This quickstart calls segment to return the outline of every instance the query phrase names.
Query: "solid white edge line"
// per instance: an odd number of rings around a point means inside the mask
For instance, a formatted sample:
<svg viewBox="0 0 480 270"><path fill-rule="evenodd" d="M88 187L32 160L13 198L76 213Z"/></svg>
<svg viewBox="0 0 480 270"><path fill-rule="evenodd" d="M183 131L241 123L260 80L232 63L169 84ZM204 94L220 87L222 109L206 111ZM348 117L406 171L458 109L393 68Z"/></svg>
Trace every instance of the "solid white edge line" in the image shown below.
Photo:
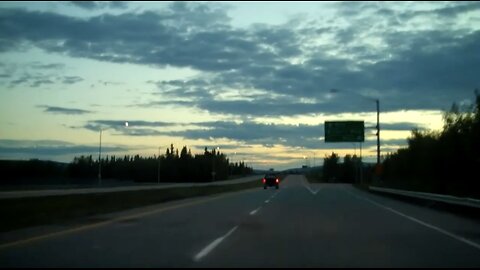
<svg viewBox="0 0 480 270"><path fill-rule="evenodd" d="M196 255L194 256L193 260L197 262L201 260L202 258L206 256L214 249L224 240L234 232L238 227L238 226L233 227L228 233L223 236L218 238L208 245L203 249Z"/></svg>
<svg viewBox="0 0 480 270"><path fill-rule="evenodd" d="M396 210L366 198L358 196L348 191L346 191L355 197L369 202L377 206L401 216L410 220L417 223L434 230L450 237L473 247L479 250L480 250L480 244L474 242L463 237L454 234L442 229L415 218L402 213Z"/></svg>

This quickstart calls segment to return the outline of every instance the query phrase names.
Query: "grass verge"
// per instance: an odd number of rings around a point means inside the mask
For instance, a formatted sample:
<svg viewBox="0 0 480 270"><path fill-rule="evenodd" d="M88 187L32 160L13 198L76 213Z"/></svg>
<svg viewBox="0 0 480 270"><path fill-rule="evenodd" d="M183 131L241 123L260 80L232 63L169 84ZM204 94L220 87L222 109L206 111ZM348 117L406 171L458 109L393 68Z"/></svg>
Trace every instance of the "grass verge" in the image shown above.
<svg viewBox="0 0 480 270"><path fill-rule="evenodd" d="M59 223L74 219L100 214L103 214L175 200L193 197L210 195L227 192L231 192L258 187L262 187L261 181L256 180L252 182L219 186L185 187L160 189L156 190L129 191L106 193L53 196L10 199L2 199L0 205L0 211L2 218L2 222L0 222L0 232L4 232L33 226Z"/></svg>

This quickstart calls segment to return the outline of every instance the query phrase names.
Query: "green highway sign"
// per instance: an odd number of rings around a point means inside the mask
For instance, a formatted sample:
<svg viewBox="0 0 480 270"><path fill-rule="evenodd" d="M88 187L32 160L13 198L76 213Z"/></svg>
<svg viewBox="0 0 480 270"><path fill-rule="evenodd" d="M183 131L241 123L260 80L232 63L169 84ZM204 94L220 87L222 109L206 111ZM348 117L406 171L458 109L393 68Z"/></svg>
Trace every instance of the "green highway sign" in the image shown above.
<svg viewBox="0 0 480 270"><path fill-rule="evenodd" d="M325 129L325 142L364 142L364 121L325 121L324 125Z"/></svg>

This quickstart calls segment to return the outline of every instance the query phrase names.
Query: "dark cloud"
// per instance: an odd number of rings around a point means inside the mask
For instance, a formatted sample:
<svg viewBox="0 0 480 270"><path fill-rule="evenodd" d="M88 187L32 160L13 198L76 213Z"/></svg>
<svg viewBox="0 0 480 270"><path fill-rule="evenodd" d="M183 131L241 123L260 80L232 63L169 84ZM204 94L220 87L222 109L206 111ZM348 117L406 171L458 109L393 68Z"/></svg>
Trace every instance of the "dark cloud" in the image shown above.
<svg viewBox="0 0 480 270"><path fill-rule="evenodd" d="M64 76L62 80L62 83L67 84L74 84L78 82L83 81L84 79L78 76Z"/></svg>
<svg viewBox="0 0 480 270"><path fill-rule="evenodd" d="M352 1L348 2L340 2L333 4L336 6L337 12L337 13L343 17L351 18L353 16L361 16L361 14L365 12L370 11L377 9L377 4L372 2Z"/></svg>
<svg viewBox="0 0 480 270"><path fill-rule="evenodd" d="M276 145L280 145L292 147L327 149L332 148L332 144L325 144L323 139L324 135L324 128L323 124L317 125L302 125L266 124L251 122L246 122L240 123L225 121L186 123L182 124L163 122L137 121L129 121L129 126L125 128L125 121L109 120L98 120L89 122L80 128L82 128L98 132L101 129L112 129L123 135L134 136L165 136L182 137L186 139L195 140L205 139L209 140L226 139L234 141L240 144L234 147L253 145L262 145L266 147L272 147ZM410 123L394 123L381 125L382 130L410 130L416 128L420 128L416 124ZM370 130L366 129L366 138L365 147L376 145L375 137L367 135ZM352 143L334 144L334 148L352 148ZM163 128L181 126L183 130L177 131L168 131ZM393 144L397 141L389 141ZM220 147L226 149L228 147Z"/></svg>
<svg viewBox="0 0 480 270"><path fill-rule="evenodd" d="M47 157L62 155L70 155L98 153L98 145L94 145L90 146L86 145L79 145L67 142L59 141L46 141L14 140L0 140L0 156L7 155L24 154L30 157L35 156L49 156ZM124 152L129 150L129 147L121 146L102 146L102 151L107 152Z"/></svg>
<svg viewBox="0 0 480 270"><path fill-rule="evenodd" d="M109 85L120 85L125 84L121 82L107 81L100 80L97 82L106 86Z"/></svg>
<svg viewBox="0 0 480 270"><path fill-rule="evenodd" d="M406 146L407 144L407 139L389 139L387 140L381 140L382 144L388 146Z"/></svg>
<svg viewBox="0 0 480 270"><path fill-rule="evenodd" d="M9 75L5 78L13 78L9 83L9 87L15 87L21 85L27 85L33 88L36 88L47 85L53 85L57 83L60 83L68 85L74 84L85 80L81 77L77 76L56 76L52 74L31 74L28 72L23 73L25 74L18 76L14 76L17 78L13 80L14 75Z"/></svg>
<svg viewBox="0 0 480 270"><path fill-rule="evenodd" d="M424 16L421 11L399 11L372 3L341 3L337 5L339 17L329 25L257 25L253 28L233 28L224 8L201 3L174 2L165 10L156 12L128 13L117 15L105 14L83 19L52 13L10 9L0 10L0 49L12 50L24 44L30 44L48 51L79 57L119 63L134 63L159 67L189 67L203 72L199 77L184 81L156 82L160 93L168 96L169 104L193 106L210 112L257 116L294 115L309 113L335 114L345 112L365 112L375 110L373 98L380 98L382 111L393 111L409 109L445 109L454 101L474 98L472 90L480 85L476 70L480 62L480 32L474 28L443 27L426 30L397 28L399 21L409 16ZM456 16L478 9L478 3L440 3L438 8L428 11L447 23L449 16ZM240 93L234 98L221 98L221 94L227 94L240 89L255 89L263 93L253 97L243 97L252 93ZM318 44L319 36L331 36L331 42ZM381 45L370 45L371 38ZM164 99L150 104L161 104ZM330 89L340 89L335 94Z"/></svg>
<svg viewBox="0 0 480 270"><path fill-rule="evenodd" d="M469 2L463 2L449 3L445 6L431 9L427 10L417 10L419 11L408 10L403 12L399 12L398 16L403 20L407 20L422 16L430 15L453 20L459 16L465 13L470 12L474 12L480 10L480 3L475 1Z"/></svg>
<svg viewBox="0 0 480 270"><path fill-rule="evenodd" d="M23 147L16 147L0 146L0 154L4 154L8 155L15 154L42 155L40 156L52 156L74 154L87 154L98 153L98 146L83 146L70 146L40 147L27 148ZM103 146L102 149L103 152L116 152L127 151L127 148L115 147Z"/></svg>
<svg viewBox="0 0 480 270"><path fill-rule="evenodd" d="M44 112L45 112L57 114L78 115L92 113L92 111L87 110L70 108L58 107L42 105L41 105L37 107L44 108Z"/></svg>
<svg viewBox="0 0 480 270"><path fill-rule="evenodd" d="M425 129L425 127L416 123L413 123L403 122L401 123L380 123L381 129L382 130L404 131L410 131L414 129Z"/></svg>
<svg viewBox="0 0 480 270"><path fill-rule="evenodd" d="M128 7L127 2L123 1L110 1L109 3L109 7L112 8L120 9L124 9Z"/></svg>
<svg viewBox="0 0 480 270"><path fill-rule="evenodd" d="M42 70L49 69L57 70L59 69L63 69L65 68L65 64L61 63L51 63L45 64L38 62L34 62L30 64L30 67L34 69L38 69Z"/></svg>
<svg viewBox="0 0 480 270"><path fill-rule="evenodd" d="M143 121L139 120L130 121L112 120L97 120L91 121L80 127L71 127L76 129L81 128L86 129L97 132L101 130L114 130L124 135L133 136L154 136L165 135L165 132L159 131L153 128L159 128L176 126L183 125L176 123ZM126 126L126 122L128 122L128 126Z"/></svg>
<svg viewBox="0 0 480 270"><path fill-rule="evenodd" d="M448 7L434 9L432 12L440 16L445 17L456 17L464 13L469 12L474 12L480 10L480 3L475 1L471 1L473 2L456 3L458 4L447 6Z"/></svg>
<svg viewBox="0 0 480 270"><path fill-rule="evenodd" d="M8 82L10 88L17 87L17 86L26 85L30 87L35 88L41 87L47 85L51 85L55 83L54 79L49 76L35 75L25 74L20 76L15 79L12 78L14 76L9 76L13 79L12 80Z"/></svg>
<svg viewBox="0 0 480 270"><path fill-rule="evenodd" d="M109 128L123 127L127 121L130 127L165 127L179 125L178 123L168 122L150 121L146 121L138 120L130 121L124 120L126 121L116 120L97 120L89 122L90 124L104 127Z"/></svg>
<svg viewBox="0 0 480 270"><path fill-rule="evenodd" d="M55 83L51 80L47 79L41 79L37 80L34 80L31 84L30 86L34 88L41 87L39 86L53 84Z"/></svg>
<svg viewBox="0 0 480 270"><path fill-rule="evenodd" d="M375 63L363 65L362 70L350 70L348 61L336 59L312 59L302 66L298 65L260 71L254 67L246 68L241 72L226 72L202 84L197 81L185 82L180 86L172 84L168 93L170 97L187 98L189 102L178 100L179 105L193 106L213 112L222 113L264 115L291 115L309 113L331 113L372 111L374 107L372 101L374 97L381 99L382 111L395 111L403 109L425 109L442 110L449 107L453 101L473 98L473 90L480 83L474 69L480 62L480 30L467 34L457 33L457 38L452 38L452 33L435 31L428 31L414 36L384 35L385 39L393 48L395 44L404 44L406 49L392 50L393 58ZM262 89L268 92L286 95L279 99L261 97L253 100L217 100L210 93L237 87ZM313 103L306 104L300 101L301 97L313 99ZM328 88L339 88L343 90L336 93L328 93ZM359 94L370 90L376 90L377 95ZM263 76L255 77L255 73Z"/></svg>
<svg viewBox="0 0 480 270"><path fill-rule="evenodd" d="M193 101L174 100L162 102L153 102L145 105L154 107L161 106L176 105L191 108L196 108L215 113L248 116L273 116L275 117L285 115L305 114L325 112L326 113L330 113L327 107L332 107L335 105L324 104L320 105L316 104L303 104L299 102L294 102L287 100L283 101L276 99L260 98L250 101L246 100L218 101L206 98L200 98Z"/></svg>
<svg viewBox="0 0 480 270"><path fill-rule="evenodd" d="M96 9L98 6L96 2L97 1L71 1L70 3L76 6L84 9L91 10Z"/></svg>
<svg viewBox="0 0 480 270"><path fill-rule="evenodd" d="M127 8L127 3L124 1L70 1L71 4L83 9L85 9L91 11L96 9L109 8L119 9L123 9Z"/></svg>
<svg viewBox="0 0 480 270"><path fill-rule="evenodd" d="M49 85L54 84L53 77L52 80L49 76L35 75L25 74L10 81L9 83L9 87L15 87L21 85L27 85L33 88L37 88L45 85Z"/></svg>
<svg viewBox="0 0 480 270"><path fill-rule="evenodd" d="M19 78L11 81L10 80L9 87L14 87L18 85L20 85L28 82L29 80L29 78L25 76L23 76Z"/></svg>
<svg viewBox="0 0 480 270"><path fill-rule="evenodd" d="M192 148L202 149L207 148L208 151L212 151L210 150L215 149L218 147L220 152L224 152L224 150L238 150L236 151L237 155L232 154L231 157L236 156L245 155L249 155L252 153L248 152L239 152L242 151L238 149L246 149L250 148L249 146L245 145L238 145L240 144L234 145L214 144L194 144L187 147Z"/></svg>
<svg viewBox="0 0 480 270"><path fill-rule="evenodd" d="M146 12L139 14L128 13L119 15L104 15L91 18L87 20L64 16L52 13L32 12L21 10L2 10L0 25L2 40L6 39L19 42L28 41L49 51L66 53L78 57L85 57L114 62L126 62L159 65L187 66L203 70L210 70L215 71L240 67L248 64L255 60L269 58L273 59L273 54L266 55L253 41L249 40L250 35L247 31L235 30L225 24L229 19L226 15L209 5L195 4L188 4L176 2L171 5L169 10L162 13ZM35 29L30 27L35 24Z"/></svg>
<svg viewBox="0 0 480 270"><path fill-rule="evenodd" d="M292 125L270 124L264 124L249 122L240 123L230 122L219 122L215 122L195 123L197 125L205 128L168 132L164 132L165 135L177 136L181 136L188 139L203 139L207 138L218 139L228 139L241 142L248 144L260 144L269 147L276 145L295 147L323 149L338 148L352 148L352 143L337 143L333 144L324 142L324 125ZM384 130L410 130L418 126L410 123L399 123L397 124L387 124L381 128ZM369 139L366 135L367 139L364 145L368 147L376 145L376 139ZM389 142L390 144L405 143L405 140L382 140L382 143Z"/></svg>
<svg viewBox="0 0 480 270"><path fill-rule="evenodd" d="M135 136L158 136L163 135L166 133L157 130L151 129L146 129L137 128L133 129L127 129L124 131L123 132L124 135Z"/></svg>
<svg viewBox="0 0 480 270"><path fill-rule="evenodd" d="M320 138L323 134L323 125L316 126L302 125L295 126L291 125L259 124L261 123L247 122L240 123L219 121L220 122L213 122L195 123L203 129L188 130L175 132L170 132L173 134L184 136L191 139L212 138L224 138L241 141L247 141L251 143L260 142L265 139L271 139L279 144L295 138L301 139L304 138Z"/></svg>

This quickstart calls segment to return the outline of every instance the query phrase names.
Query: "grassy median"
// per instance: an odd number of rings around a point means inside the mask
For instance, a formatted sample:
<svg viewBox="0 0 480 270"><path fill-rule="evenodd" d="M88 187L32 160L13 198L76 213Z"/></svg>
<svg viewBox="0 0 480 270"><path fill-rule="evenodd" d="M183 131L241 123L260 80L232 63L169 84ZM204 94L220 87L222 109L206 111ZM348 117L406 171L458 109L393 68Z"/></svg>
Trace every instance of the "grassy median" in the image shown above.
<svg viewBox="0 0 480 270"><path fill-rule="evenodd" d="M2 218L2 222L0 222L0 232L5 232L17 229L40 225L51 224L56 224L71 220L94 215L108 213L175 200L199 196L202 196L253 188L262 188L262 183L258 180L246 183L217 186L187 187L170 188L154 190L132 191L115 192L107 193L84 194L40 197L9 199L4 199L0 200L0 211Z"/></svg>

